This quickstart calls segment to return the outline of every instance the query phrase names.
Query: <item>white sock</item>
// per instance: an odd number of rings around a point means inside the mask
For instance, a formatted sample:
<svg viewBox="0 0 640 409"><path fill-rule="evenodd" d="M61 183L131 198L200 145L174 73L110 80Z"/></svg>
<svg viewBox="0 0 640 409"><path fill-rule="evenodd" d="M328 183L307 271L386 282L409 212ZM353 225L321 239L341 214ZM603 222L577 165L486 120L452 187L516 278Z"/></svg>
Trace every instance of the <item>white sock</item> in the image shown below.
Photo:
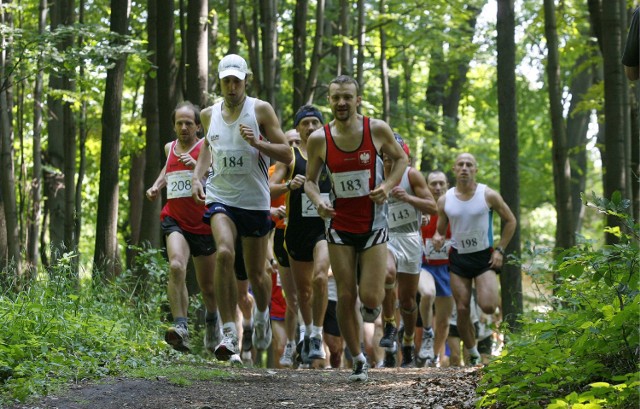
<svg viewBox="0 0 640 409"><path fill-rule="evenodd" d="M248 328L253 326L253 319L251 316L248 318L244 318L242 319L242 323L243 327L244 327Z"/></svg>
<svg viewBox="0 0 640 409"><path fill-rule="evenodd" d="M470 356L480 356L480 354L477 349L477 345L473 347L468 349L468 352Z"/></svg>
<svg viewBox="0 0 640 409"><path fill-rule="evenodd" d="M353 358L354 363L355 362L357 361L362 362L366 362L366 359L363 353L362 352Z"/></svg>
<svg viewBox="0 0 640 409"><path fill-rule="evenodd" d="M306 325L305 323L305 336L307 336L309 337L313 335L312 326L313 325Z"/></svg>
<svg viewBox="0 0 640 409"><path fill-rule="evenodd" d="M223 325L223 333L229 332L230 330L233 334L237 335L236 323L232 321L233 322L225 322Z"/></svg>
<svg viewBox="0 0 640 409"><path fill-rule="evenodd" d="M310 337L322 339L323 329L323 327L321 326L316 326L312 325L311 328L311 333Z"/></svg>

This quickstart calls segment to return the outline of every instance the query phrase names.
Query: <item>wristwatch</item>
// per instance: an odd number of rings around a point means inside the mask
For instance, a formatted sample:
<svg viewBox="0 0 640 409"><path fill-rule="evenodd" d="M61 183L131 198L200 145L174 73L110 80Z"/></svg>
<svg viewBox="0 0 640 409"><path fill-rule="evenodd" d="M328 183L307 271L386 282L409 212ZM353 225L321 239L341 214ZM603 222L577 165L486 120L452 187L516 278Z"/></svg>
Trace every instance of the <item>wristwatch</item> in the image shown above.
<svg viewBox="0 0 640 409"><path fill-rule="evenodd" d="M287 190L291 190L290 183L291 185L291 180L289 180L286 184L286 188Z"/></svg>
<svg viewBox="0 0 640 409"><path fill-rule="evenodd" d="M500 254L504 256L505 253L503 248L500 246L499 246L495 248L495 251L499 252Z"/></svg>

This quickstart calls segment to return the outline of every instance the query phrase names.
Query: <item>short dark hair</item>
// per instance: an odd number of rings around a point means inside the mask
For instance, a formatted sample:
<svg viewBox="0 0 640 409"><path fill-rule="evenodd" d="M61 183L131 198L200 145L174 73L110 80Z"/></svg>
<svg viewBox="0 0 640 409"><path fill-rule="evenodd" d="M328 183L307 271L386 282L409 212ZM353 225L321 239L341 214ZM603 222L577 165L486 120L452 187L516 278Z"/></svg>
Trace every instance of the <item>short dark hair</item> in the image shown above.
<svg viewBox="0 0 640 409"><path fill-rule="evenodd" d="M360 89L359 83L353 78L347 75L340 75L330 81L329 86L329 87L333 84L339 84L337 85L346 84L351 84L355 85L356 90L356 94L359 95Z"/></svg>
<svg viewBox="0 0 640 409"><path fill-rule="evenodd" d="M172 122L175 126L175 118L177 110L182 109L180 108L186 107L190 108L193 112L196 125L200 125L201 124L200 115L200 109L198 106L187 100L186 100L177 104L176 108L173 111L171 115Z"/></svg>

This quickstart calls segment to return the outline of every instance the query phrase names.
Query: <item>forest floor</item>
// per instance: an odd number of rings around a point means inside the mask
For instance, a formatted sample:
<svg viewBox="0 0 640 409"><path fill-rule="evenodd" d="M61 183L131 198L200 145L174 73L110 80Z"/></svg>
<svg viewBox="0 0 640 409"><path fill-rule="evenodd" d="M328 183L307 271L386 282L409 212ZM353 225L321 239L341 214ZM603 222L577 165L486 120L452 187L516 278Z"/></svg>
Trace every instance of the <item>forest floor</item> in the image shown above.
<svg viewBox="0 0 640 409"><path fill-rule="evenodd" d="M176 382L165 376L156 376L151 379L121 377L105 379L99 382L80 382L63 391L32 402L10 406L10 409L58 408L63 409L97 408L104 409L140 408L191 408L196 409L219 408L338 408L427 408L448 409L473 408L477 397L475 390L481 375L479 367L461 368L369 369L369 381L362 383L351 383L347 381L350 370L231 368L213 364L199 369L214 372L218 375L205 379Z"/></svg>

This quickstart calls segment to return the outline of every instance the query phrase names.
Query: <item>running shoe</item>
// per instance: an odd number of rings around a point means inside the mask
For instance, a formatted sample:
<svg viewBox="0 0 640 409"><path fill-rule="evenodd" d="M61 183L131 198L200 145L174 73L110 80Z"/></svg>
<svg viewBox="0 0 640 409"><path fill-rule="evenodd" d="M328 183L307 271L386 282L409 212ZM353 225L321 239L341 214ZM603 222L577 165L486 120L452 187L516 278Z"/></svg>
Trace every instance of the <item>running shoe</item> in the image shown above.
<svg viewBox="0 0 640 409"><path fill-rule="evenodd" d="M309 345L308 360L322 360L326 358L326 356L323 345L322 338L312 337L309 340Z"/></svg>
<svg viewBox="0 0 640 409"><path fill-rule="evenodd" d="M419 359L425 361L433 361L435 357L434 354L434 334L432 330L428 332L424 330L423 335L421 346L418 355Z"/></svg>
<svg viewBox="0 0 640 409"><path fill-rule="evenodd" d="M217 359L223 361L230 360L231 357L239 353L238 342L238 337L232 330L228 330L223 333L223 337L221 343L216 347L214 352Z"/></svg>
<svg viewBox="0 0 640 409"><path fill-rule="evenodd" d="M250 353L253 347L252 339L254 330L253 324L249 326L243 326L242 348L241 348L243 353L249 352Z"/></svg>
<svg viewBox="0 0 640 409"><path fill-rule="evenodd" d="M232 354L229 359L229 363L233 366L238 367L244 367L244 365L243 361L240 356L241 355L236 354Z"/></svg>
<svg viewBox="0 0 640 409"><path fill-rule="evenodd" d="M397 329L391 322L386 322L384 326L384 332L382 338L380 339L379 346L385 348L393 347L396 340L397 333Z"/></svg>
<svg viewBox="0 0 640 409"><path fill-rule="evenodd" d="M217 346L221 343L222 339L222 330L220 326L220 321L217 319L205 322L204 346L207 351L214 353Z"/></svg>
<svg viewBox="0 0 640 409"><path fill-rule="evenodd" d="M257 320L254 320L254 330L252 339L253 345L257 348L255 349L264 350L268 349L271 343L272 339L272 332L271 327L269 321L261 322Z"/></svg>
<svg viewBox="0 0 640 409"><path fill-rule="evenodd" d="M361 305L360 309L362 316L364 322L371 323L375 322L375 321L380 314L381 310L381 306L376 307L373 309L371 309L363 305Z"/></svg>
<svg viewBox="0 0 640 409"><path fill-rule="evenodd" d="M477 355L470 355L469 358L469 365L472 366L483 366L481 356Z"/></svg>
<svg viewBox="0 0 640 409"><path fill-rule="evenodd" d="M415 347L412 345L403 345L402 348L402 358L401 367L404 368L411 368L415 367L414 356Z"/></svg>
<svg viewBox="0 0 640 409"><path fill-rule="evenodd" d="M295 344L291 343L287 343L285 346L282 356L280 358L279 362L281 366L286 367L292 367L293 365L293 357L295 349Z"/></svg>
<svg viewBox="0 0 640 409"><path fill-rule="evenodd" d="M169 327L165 333L165 341L170 345L176 350L182 352L190 352L189 341L189 336L187 327L182 325L175 325L170 327Z"/></svg>
<svg viewBox="0 0 640 409"><path fill-rule="evenodd" d="M347 378L351 382L364 382L368 380L368 363L365 361L354 361L353 366L352 374Z"/></svg>
<svg viewBox="0 0 640 409"><path fill-rule="evenodd" d="M396 355L397 351L397 344L394 340L392 347L385 348L385 353L383 361L383 367L386 368L395 368L397 364L397 359Z"/></svg>
<svg viewBox="0 0 640 409"><path fill-rule="evenodd" d="M306 364L310 364L311 360L309 359L310 345L310 338L306 336L299 341L296 347L297 355L297 362L304 365Z"/></svg>

